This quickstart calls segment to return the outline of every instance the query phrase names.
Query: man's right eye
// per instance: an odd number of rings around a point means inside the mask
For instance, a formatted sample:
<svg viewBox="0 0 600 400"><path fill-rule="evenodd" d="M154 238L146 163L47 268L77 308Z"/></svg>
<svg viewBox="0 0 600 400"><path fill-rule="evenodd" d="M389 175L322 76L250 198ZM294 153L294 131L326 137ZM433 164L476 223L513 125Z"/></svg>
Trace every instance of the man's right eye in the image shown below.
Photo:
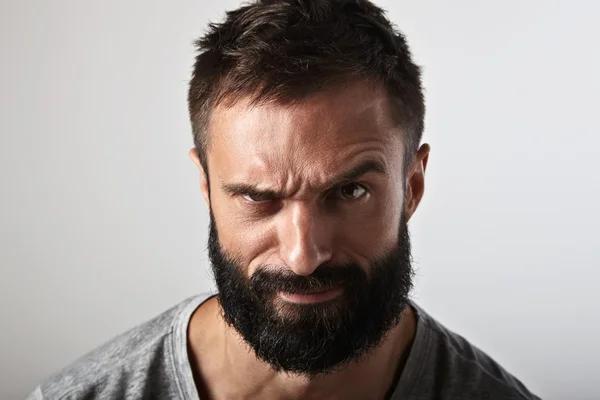
<svg viewBox="0 0 600 400"><path fill-rule="evenodd" d="M241 196L247 201L251 203L257 203L262 202L268 200L264 195L258 194L245 194Z"/></svg>
<svg viewBox="0 0 600 400"><path fill-rule="evenodd" d="M272 215L279 211L281 209L282 203L279 198L276 197L269 193L246 193L239 196L242 207L252 214L258 217L264 217Z"/></svg>

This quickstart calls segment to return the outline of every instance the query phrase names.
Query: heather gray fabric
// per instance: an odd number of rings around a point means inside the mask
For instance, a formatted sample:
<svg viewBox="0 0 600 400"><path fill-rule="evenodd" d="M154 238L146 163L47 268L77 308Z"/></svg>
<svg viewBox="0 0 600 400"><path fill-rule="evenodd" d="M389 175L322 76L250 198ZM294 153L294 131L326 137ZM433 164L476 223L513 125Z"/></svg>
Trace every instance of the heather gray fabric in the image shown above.
<svg viewBox="0 0 600 400"><path fill-rule="evenodd" d="M31 393L27 400L122 399L131 400L138 399L199 400L187 355L187 329L189 320L194 310L210 296L204 295L188 299L157 317L117 337L83 357L48 380ZM484 353L470 344L463 338L448 330L413 303L418 317L416 336L403 372L390 400L412 399L416 400L517 399L521 400L540 399L528 391L522 384Z"/></svg>

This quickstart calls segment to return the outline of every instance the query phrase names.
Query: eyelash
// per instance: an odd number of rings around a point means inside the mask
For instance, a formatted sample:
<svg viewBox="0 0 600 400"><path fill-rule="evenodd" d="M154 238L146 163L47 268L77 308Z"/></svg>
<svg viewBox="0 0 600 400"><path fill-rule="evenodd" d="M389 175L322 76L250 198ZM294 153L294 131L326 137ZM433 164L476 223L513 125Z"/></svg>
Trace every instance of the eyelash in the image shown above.
<svg viewBox="0 0 600 400"><path fill-rule="evenodd" d="M274 200L274 199L256 200L253 201L253 200L246 198L249 196L254 196L251 194L241 194L242 199L247 202L252 204L256 204L270 200ZM259 196L253 195L256 197L260 197L260 195L257 195Z"/></svg>

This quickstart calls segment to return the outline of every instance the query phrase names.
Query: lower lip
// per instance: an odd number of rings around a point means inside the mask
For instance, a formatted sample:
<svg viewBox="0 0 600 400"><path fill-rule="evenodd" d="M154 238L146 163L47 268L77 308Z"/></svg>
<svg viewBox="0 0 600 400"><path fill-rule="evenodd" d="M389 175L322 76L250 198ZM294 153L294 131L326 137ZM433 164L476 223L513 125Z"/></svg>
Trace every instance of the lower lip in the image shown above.
<svg viewBox="0 0 600 400"><path fill-rule="evenodd" d="M309 293L295 293L279 292L279 296L286 301L293 303L303 304L318 303L328 301L333 299L339 296L342 292L342 288L333 288L328 290L319 292Z"/></svg>

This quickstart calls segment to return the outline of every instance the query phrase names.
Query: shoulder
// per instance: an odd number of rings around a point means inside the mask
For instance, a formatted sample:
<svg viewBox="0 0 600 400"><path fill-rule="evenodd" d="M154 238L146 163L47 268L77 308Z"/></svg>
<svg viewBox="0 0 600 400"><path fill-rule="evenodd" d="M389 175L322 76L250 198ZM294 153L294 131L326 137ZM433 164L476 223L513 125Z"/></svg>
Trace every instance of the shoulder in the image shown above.
<svg viewBox="0 0 600 400"><path fill-rule="evenodd" d="M425 330L424 335L427 339L426 360L421 376L421 383L442 394L439 398L462 398L528 400L540 400L537 396L530 392L524 384L483 351L458 334L445 327L419 307L413 304L419 319L419 329Z"/></svg>
<svg viewBox="0 0 600 400"><path fill-rule="evenodd" d="M196 296L186 300L148 321L110 340L52 376L32 393L28 399L48 399L109 398L136 398L139 391L147 390L146 381L150 378L154 380L169 379L168 366L172 363L173 347L171 338L181 318L185 318L184 314L191 313L207 296Z"/></svg>

